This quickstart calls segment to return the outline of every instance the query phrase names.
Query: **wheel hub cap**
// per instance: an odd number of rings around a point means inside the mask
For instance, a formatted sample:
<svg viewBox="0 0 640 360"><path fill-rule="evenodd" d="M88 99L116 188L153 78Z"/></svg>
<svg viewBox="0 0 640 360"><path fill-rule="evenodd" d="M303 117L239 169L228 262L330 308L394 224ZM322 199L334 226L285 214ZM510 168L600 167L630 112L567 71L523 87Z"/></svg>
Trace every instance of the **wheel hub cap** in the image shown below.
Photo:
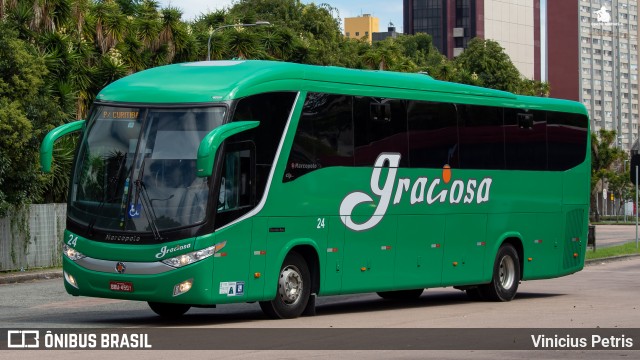
<svg viewBox="0 0 640 360"><path fill-rule="evenodd" d="M501 286L505 289L509 289L513 286L515 279L515 265L513 259L510 257L506 256L501 259L499 267L499 278Z"/></svg>
<svg viewBox="0 0 640 360"><path fill-rule="evenodd" d="M290 305L295 304L300 298L302 293L303 287L303 283L302 278L299 271L296 267L292 266L288 266L282 270L279 280L279 295L285 304Z"/></svg>

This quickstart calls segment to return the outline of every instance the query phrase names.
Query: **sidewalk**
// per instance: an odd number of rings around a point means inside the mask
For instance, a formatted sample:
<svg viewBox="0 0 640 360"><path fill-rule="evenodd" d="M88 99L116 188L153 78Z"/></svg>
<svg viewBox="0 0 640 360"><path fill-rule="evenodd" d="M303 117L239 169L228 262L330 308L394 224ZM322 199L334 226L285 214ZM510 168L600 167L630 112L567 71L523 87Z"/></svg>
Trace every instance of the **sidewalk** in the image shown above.
<svg viewBox="0 0 640 360"><path fill-rule="evenodd" d="M50 268L52 269L19 271L12 272L0 273L0 284L18 283L36 280L44 280L58 278L63 277L62 268Z"/></svg>

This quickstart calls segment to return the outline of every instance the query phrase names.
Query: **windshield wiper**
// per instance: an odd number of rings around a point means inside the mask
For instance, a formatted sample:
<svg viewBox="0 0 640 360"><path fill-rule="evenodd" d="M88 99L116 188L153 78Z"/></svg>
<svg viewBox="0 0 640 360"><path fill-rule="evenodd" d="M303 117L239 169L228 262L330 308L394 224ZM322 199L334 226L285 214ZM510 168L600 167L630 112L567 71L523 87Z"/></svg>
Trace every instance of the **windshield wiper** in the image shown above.
<svg viewBox="0 0 640 360"><path fill-rule="evenodd" d="M162 237L156 223L157 217L151 201L150 201L143 181L142 180L144 172L144 168L146 160L146 157L144 157L141 164L138 176L134 183L136 188L136 194L133 206L137 206L140 199L140 195L142 195L143 204L146 210L144 212L153 234L156 241L161 241Z"/></svg>
<svg viewBox="0 0 640 360"><path fill-rule="evenodd" d="M121 156L118 166L118 168L115 175L108 179L108 187L114 184L115 184L115 191L112 197L104 197L100 202L95 212L98 215L104 206L105 202L110 202L117 199L117 194L119 186L121 174L127 159L127 153ZM93 234L93 229L97 220L97 216L95 216L90 222L87 228L87 235L90 236ZM108 191L109 189L105 189Z"/></svg>

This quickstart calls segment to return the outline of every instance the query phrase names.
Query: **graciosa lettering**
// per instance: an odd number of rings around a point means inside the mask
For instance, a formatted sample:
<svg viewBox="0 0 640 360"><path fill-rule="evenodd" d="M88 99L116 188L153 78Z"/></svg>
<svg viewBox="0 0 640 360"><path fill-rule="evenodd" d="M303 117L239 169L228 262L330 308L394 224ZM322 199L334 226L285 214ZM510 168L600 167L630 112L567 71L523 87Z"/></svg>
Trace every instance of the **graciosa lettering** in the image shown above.
<svg viewBox="0 0 640 360"><path fill-rule="evenodd" d="M344 225L355 231L364 231L375 227L383 218L391 202L394 186L397 182L395 193L393 197L393 205L398 205L401 201L404 193L410 193L410 205L426 202L429 206L435 202L444 203L448 200L449 204L470 204L474 202L480 204L489 201L492 179L488 177L481 180L479 185L477 179L462 180L454 180L451 186L442 188L441 184L447 185L451 181L449 168L445 165L445 173L443 179L437 178L433 179L430 184L428 177L419 177L411 185L411 179L405 178L396 179L401 157L399 153L381 153L376 160L370 181L371 191L378 197L378 204L372 216L363 223L357 223L353 221L352 216L354 210L359 204L374 203L374 199L368 194L363 192L353 192L346 196L340 204L340 218ZM380 187L382 169L388 167L387 177L384 181L384 185Z"/></svg>

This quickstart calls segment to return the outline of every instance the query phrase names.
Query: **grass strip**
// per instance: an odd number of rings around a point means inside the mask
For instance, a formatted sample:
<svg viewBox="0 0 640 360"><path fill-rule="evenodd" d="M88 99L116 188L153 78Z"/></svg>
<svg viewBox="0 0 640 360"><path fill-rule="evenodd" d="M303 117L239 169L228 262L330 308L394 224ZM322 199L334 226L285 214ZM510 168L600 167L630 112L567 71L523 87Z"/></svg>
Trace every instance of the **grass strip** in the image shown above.
<svg viewBox="0 0 640 360"><path fill-rule="evenodd" d="M594 259L616 256L625 255L640 254L640 251L636 247L635 241L620 245L603 248L599 248L595 251L587 248L586 257L587 260Z"/></svg>

